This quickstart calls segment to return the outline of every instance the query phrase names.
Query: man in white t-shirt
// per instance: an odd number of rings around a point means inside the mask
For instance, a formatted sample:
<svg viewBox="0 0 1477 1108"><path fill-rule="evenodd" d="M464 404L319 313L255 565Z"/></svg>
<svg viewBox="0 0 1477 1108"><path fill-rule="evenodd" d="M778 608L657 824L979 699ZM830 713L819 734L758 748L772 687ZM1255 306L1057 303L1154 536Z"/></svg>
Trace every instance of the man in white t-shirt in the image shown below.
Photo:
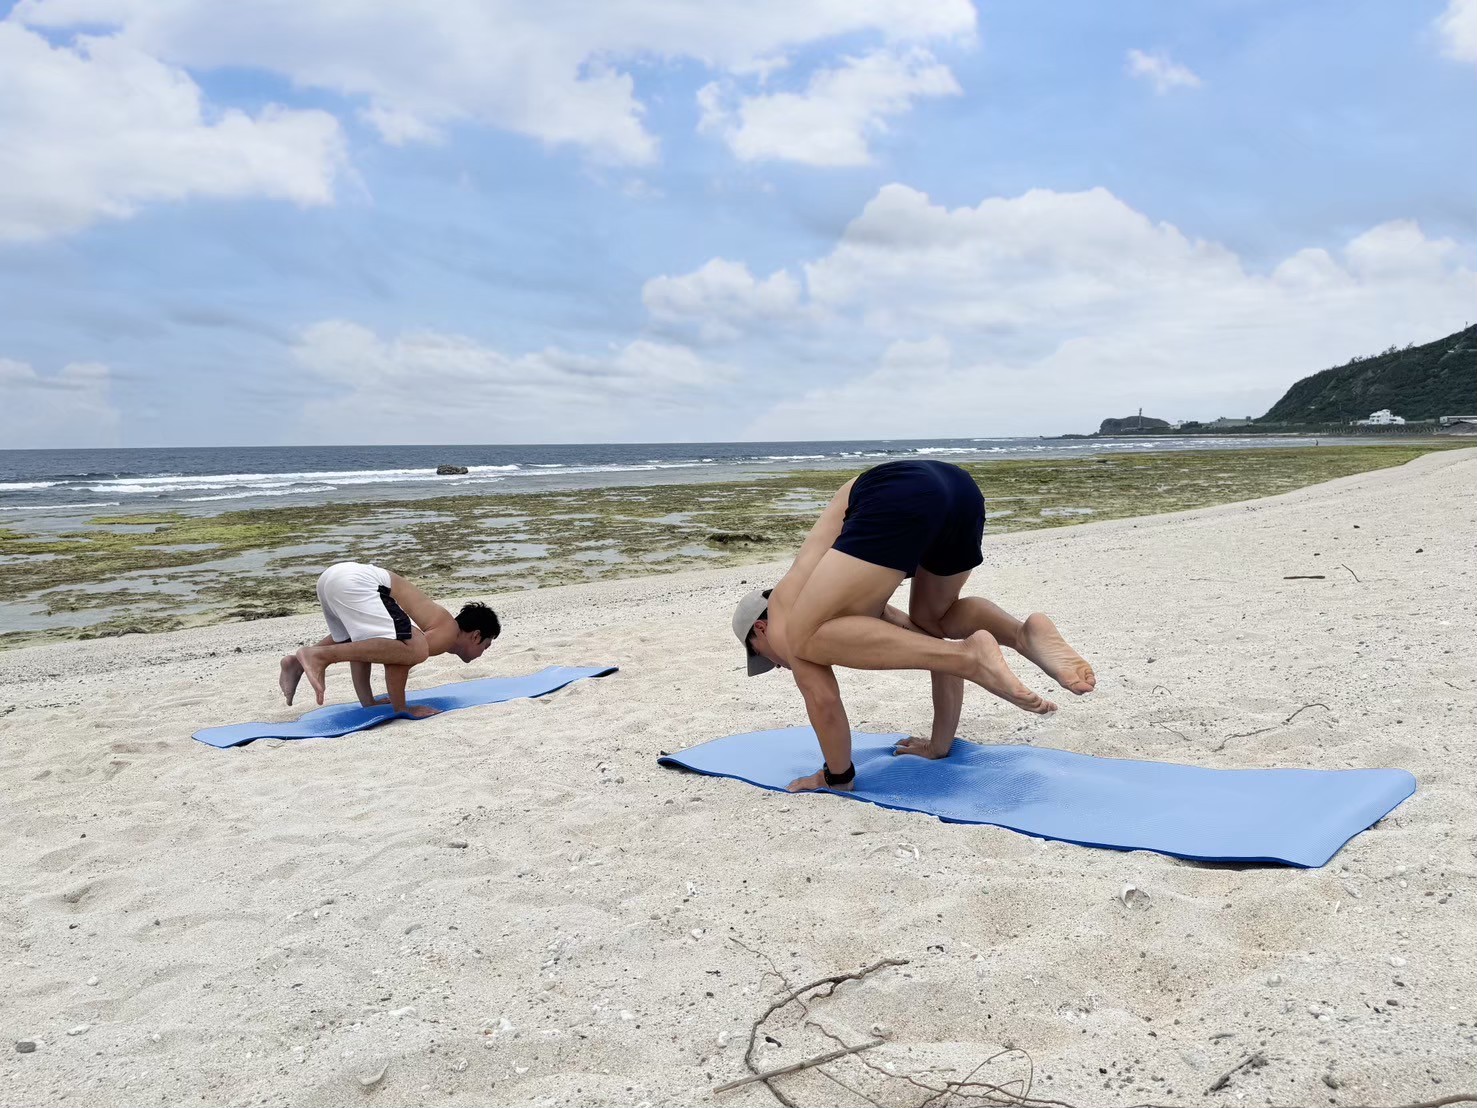
<svg viewBox="0 0 1477 1108"><path fill-rule="evenodd" d="M455 617L403 577L377 566L355 562L341 562L329 567L318 579L317 592L330 633L321 641L281 658L279 685L289 705L302 678L306 676L320 705L324 702L327 666L348 661L355 690L362 707L387 701L395 710L421 719L438 711L427 705L406 706L405 689L409 670L432 656L450 652L468 663L478 658L500 633L499 617L483 603L467 603ZM388 697L376 698L371 685L371 666L383 665Z"/></svg>

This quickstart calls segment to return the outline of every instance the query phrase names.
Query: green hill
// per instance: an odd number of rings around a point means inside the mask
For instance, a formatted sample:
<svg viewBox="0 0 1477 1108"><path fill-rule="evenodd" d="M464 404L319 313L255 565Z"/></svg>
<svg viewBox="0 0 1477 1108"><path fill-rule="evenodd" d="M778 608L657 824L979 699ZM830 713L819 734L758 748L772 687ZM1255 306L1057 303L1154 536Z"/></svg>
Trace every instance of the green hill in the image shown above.
<svg viewBox="0 0 1477 1108"><path fill-rule="evenodd" d="M1477 413L1477 324L1431 343L1398 349L1393 346L1379 355L1357 358L1346 364L1318 372L1297 382L1257 423L1306 424L1346 423L1367 417L1376 410L1387 409L1407 420L1426 420L1448 415Z"/></svg>

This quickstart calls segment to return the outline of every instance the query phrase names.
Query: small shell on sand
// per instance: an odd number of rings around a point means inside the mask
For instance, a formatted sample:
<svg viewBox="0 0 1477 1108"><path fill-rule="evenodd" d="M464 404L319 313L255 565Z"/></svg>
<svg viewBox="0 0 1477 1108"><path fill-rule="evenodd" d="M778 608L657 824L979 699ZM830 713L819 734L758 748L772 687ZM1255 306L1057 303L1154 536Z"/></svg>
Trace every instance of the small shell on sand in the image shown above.
<svg viewBox="0 0 1477 1108"><path fill-rule="evenodd" d="M1133 910L1146 910L1150 907L1151 899L1148 892L1130 883L1125 885L1117 897L1124 906Z"/></svg>

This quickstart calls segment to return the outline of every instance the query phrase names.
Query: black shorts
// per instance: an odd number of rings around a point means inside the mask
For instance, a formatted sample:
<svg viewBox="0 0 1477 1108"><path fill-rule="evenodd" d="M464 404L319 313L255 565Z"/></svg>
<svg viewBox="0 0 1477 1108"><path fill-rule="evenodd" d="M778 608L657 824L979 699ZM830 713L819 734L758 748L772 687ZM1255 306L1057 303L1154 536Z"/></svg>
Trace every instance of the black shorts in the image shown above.
<svg viewBox="0 0 1477 1108"><path fill-rule="evenodd" d="M832 548L858 559L913 575L919 567L942 577L972 570L982 562L981 546L985 517L984 497L972 477L959 466L931 460L909 460L884 463L863 472L853 483L842 529Z"/></svg>

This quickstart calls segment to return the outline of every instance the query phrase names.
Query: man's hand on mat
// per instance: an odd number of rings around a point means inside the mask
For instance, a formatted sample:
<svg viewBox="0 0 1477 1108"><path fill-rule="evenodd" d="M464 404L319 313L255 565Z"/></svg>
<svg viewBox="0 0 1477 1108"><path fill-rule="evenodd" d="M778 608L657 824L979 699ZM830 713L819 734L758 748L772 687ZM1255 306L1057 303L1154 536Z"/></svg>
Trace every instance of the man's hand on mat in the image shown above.
<svg viewBox="0 0 1477 1108"><path fill-rule="evenodd" d="M853 783L849 782L845 784L829 785L825 781L824 768L810 775L796 779L787 786L788 792L813 791L826 788L830 788L845 791L852 791Z"/></svg>
<svg viewBox="0 0 1477 1108"><path fill-rule="evenodd" d="M408 715L414 718L426 718L435 714L439 714L441 710L427 705L413 705L397 710L398 713ZM387 695L380 695L373 700L373 705L386 704L391 704L391 698Z"/></svg>
<svg viewBox="0 0 1477 1108"><path fill-rule="evenodd" d="M952 744L945 746L937 746L929 739L914 736L906 739L899 743L893 751L894 755L913 755L930 759L940 759L948 757Z"/></svg>

